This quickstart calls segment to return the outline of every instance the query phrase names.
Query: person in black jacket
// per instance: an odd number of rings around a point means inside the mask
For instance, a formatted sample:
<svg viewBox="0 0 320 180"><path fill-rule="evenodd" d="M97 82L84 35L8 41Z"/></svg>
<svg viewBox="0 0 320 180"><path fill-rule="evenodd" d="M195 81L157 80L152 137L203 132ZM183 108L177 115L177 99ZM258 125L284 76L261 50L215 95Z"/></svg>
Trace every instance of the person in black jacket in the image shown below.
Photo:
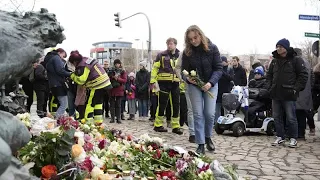
<svg viewBox="0 0 320 180"><path fill-rule="evenodd" d="M233 74L234 76L233 68L228 66L228 62L226 57L225 56L221 56L222 63L223 67L222 76L219 81L218 84L218 93L216 105L215 118L215 123L219 117L224 115L224 111L222 107L222 97L223 93L227 93L230 92L233 86Z"/></svg>
<svg viewBox="0 0 320 180"><path fill-rule="evenodd" d="M211 139L212 135L215 116L215 109L218 90L218 82L223 73L222 70L223 69L219 51L217 46L212 43L204 34L198 26L192 25L187 30L185 34L185 43L186 47L183 52L181 69L185 72L186 71L191 73L192 70L196 72L198 76L205 84L203 87L199 88L191 77L191 79L183 73L183 78L188 84L188 89L192 106L194 118L195 139L198 146L196 152L199 154L205 154L205 143L208 151L214 151L215 147ZM209 96L208 91L214 95L213 98Z"/></svg>
<svg viewBox="0 0 320 180"><path fill-rule="evenodd" d="M34 73L33 88L36 94L37 98L37 113L40 118L46 117L47 115L47 103L49 95L49 89L47 75L46 69L43 66L43 65L37 62L35 62L33 63Z"/></svg>
<svg viewBox="0 0 320 180"><path fill-rule="evenodd" d="M313 72L314 76L313 77L314 79L312 91L313 107L313 113L310 115L309 113L309 118L307 119L312 119L310 117L314 118L313 117L315 113L316 114L318 111L320 104L320 63L319 63L314 67ZM309 134L314 136L315 134L315 127L313 122L313 124L308 120L308 122L310 130Z"/></svg>
<svg viewBox="0 0 320 180"><path fill-rule="evenodd" d="M275 121L276 132L277 136L276 140L271 144L274 146L285 142L285 137L283 117L285 115L289 133L290 139L289 147L293 148L297 146L298 130L297 117L296 119L295 110L296 112L295 103L300 92L305 88L308 78L308 72L305 66L302 58L298 56L292 47L290 47L290 42L286 39L282 39L277 42L276 46L276 50L272 53L274 58L270 64L269 69L267 73L267 78L269 89L270 95L272 99L272 105L273 117Z"/></svg>
<svg viewBox="0 0 320 180"><path fill-rule="evenodd" d="M250 88L255 88L259 90L259 92L257 96L252 103L249 104L248 115L247 121L246 124L247 127L254 127L255 125L255 118L256 120L255 114L257 111L262 110L262 108L268 103L269 97L267 93L266 95L267 88L268 90L268 86L265 76L264 78L265 73L263 67L259 66L254 70L254 79L251 79L248 85L250 91Z"/></svg>
<svg viewBox="0 0 320 180"><path fill-rule="evenodd" d="M243 86L247 86L247 79L246 70L240 65L239 61L240 61L238 57L236 56L235 56L232 58L232 62L234 74L234 85Z"/></svg>
<svg viewBox="0 0 320 180"><path fill-rule="evenodd" d="M136 83L136 98L138 102L138 106L139 118L142 120L146 120L146 119L148 115L148 108L149 92L150 74L145 67L145 63L141 62L143 63L140 63L140 69L136 74L135 85Z"/></svg>
<svg viewBox="0 0 320 180"><path fill-rule="evenodd" d="M66 108L67 110L68 102L67 92L68 90L68 86L66 82L66 78L71 76L71 72L65 71L65 60L62 58L66 58L67 54L66 53L63 49L60 48L58 49L48 53L44 59L46 66L47 73L48 77L49 87L54 98L58 99L59 103L59 106L55 114L55 118L59 118L60 116L64 115Z"/></svg>

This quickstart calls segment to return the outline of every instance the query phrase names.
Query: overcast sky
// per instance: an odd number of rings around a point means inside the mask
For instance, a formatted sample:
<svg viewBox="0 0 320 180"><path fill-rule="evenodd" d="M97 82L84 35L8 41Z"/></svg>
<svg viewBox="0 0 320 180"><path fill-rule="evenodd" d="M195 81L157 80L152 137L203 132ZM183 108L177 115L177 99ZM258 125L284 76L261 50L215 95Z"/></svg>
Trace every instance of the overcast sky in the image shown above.
<svg viewBox="0 0 320 180"><path fill-rule="evenodd" d="M175 37L178 41L178 48L183 49L184 34L189 25L197 24L204 32L218 47L222 52L228 52L233 55L256 53L269 53L274 50L276 42L282 38L288 38L293 46L305 40L304 32L319 33L319 23L316 21L302 21L298 19L298 14L303 14L318 15L316 5L311 5L304 0L196 0L186 0L182 1L178 0L68 0L38 0L35 7L35 10L45 7L51 12L56 14L58 20L65 29L65 34L67 38L59 47L62 47L69 51L77 49L84 55L89 55L90 49L95 42L117 40L130 41L134 43L132 47L137 47L141 48L142 42L137 43L134 39L141 39L144 43L148 38L148 29L147 22L144 16L140 15L136 16L124 21L121 29L114 26L114 13L119 12L123 18L138 12L143 12L148 15L152 26L152 48L161 50L166 48L165 40L169 37ZM146 48L146 42L143 47ZM3 2L8 0L0 0ZM32 0L24 0L27 2Z"/></svg>

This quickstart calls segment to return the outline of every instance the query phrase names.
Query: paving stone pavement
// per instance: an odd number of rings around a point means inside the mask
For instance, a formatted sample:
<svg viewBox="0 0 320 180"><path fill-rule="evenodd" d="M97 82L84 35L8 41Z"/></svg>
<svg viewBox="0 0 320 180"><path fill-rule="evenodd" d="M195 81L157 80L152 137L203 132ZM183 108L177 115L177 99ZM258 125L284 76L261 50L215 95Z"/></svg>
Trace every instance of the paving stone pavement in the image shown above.
<svg viewBox="0 0 320 180"><path fill-rule="evenodd" d="M320 180L320 122L316 120L316 136L306 136L306 141L298 141L298 147L293 149L286 146L271 147L271 144L275 139L264 134L254 133L246 134L241 137L234 137L229 133L227 132L222 135L217 135L215 132L213 139L217 150L213 153L207 152L206 155L217 159L223 164L229 163L237 165L239 174L244 177L250 177L251 179L266 180ZM122 130L128 133L132 133L135 137L147 133L151 136L156 137L160 137L164 139L166 143L183 147L187 150L195 150L197 145L188 142L188 130L186 126L183 127L184 133L183 135L177 135L171 132L170 127L168 133L162 133L154 132L151 123L147 120L139 121L137 117L135 121L123 120L122 124L110 123L108 119L104 120L109 128L114 128Z"/></svg>

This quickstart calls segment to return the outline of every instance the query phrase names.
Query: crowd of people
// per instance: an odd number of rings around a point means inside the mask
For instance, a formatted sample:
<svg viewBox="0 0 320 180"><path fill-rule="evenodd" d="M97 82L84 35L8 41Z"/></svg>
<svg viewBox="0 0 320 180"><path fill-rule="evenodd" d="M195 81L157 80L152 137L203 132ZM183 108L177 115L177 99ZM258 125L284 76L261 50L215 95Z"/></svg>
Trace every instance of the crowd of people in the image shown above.
<svg viewBox="0 0 320 180"><path fill-rule="evenodd" d="M276 145L284 143L286 138L290 139L289 147L297 147L297 138L305 138L306 119L308 119L310 135L314 135L315 129L313 117L319 106L320 82L320 63L312 70L309 63L301 57L301 50L290 47L290 42L285 38L276 43L276 49L273 53L273 59L268 67L263 65L258 61L254 61L248 77L245 69L241 66L239 57L235 56L230 59L220 55L218 48L204 33L198 26L193 25L186 30L184 43L185 47L183 51L179 51L176 47L178 42L175 38L168 38L166 42L167 49L159 53L154 61L151 72L147 71L145 63L140 63L140 69L136 72L127 72L119 59L115 59L112 67L107 60L102 66L94 59L82 56L78 51L72 51L66 60L67 53L61 48L48 52L42 60L33 62L34 71L29 76L22 79L24 92L28 95L27 108L30 112L34 90L37 97L37 113L41 118L50 114L58 118L66 113L80 121L92 121L97 124L101 124L105 119L111 123L122 123L127 112L128 116L127 120L135 120L138 113L139 121L152 122L156 132L167 132L170 127L172 132L179 135L183 134L181 127L187 124L189 131L189 142L198 144L197 153L205 154L205 144L208 151L214 151L215 147L212 138L214 125L218 117L224 114L222 106L222 94L230 92L233 86L245 86L266 90L264 94L259 95L260 99L249 106L248 115L248 127L255 117L255 112L267 102L272 102L272 116L275 120L276 134L276 141L271 144ZM181 72L195 72L203 85L199 86L199 81ZM166 128L164 124L166 119Z"/></svg>

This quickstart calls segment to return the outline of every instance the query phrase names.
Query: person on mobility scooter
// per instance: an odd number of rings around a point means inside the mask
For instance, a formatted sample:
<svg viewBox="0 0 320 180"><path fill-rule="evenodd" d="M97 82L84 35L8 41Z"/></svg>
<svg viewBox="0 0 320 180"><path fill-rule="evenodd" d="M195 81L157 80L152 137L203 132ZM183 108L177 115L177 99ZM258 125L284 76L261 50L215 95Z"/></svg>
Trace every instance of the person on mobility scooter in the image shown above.
<svg viewBox="0 0 320 180"><path fill-rule="evenodd" d="M269 94L267 90L268 86L268 85L264 76L264 72L263 67L259 66L254 71L254 79L250 80L249 85L248 83L249 91L249 103L248 114L246 120L246 124L247 128L261 127L262 123L257 122L257 118L263 119L267 117L262 113L271 109L271 99L269 98Z"/></svg>
<svg viewBox="0 0 320 180"><path fill-rule="evenodd" d="M269 135L273 135L274 129L274 121L270 114L265 112L271 111L271 101L268 96L267 86L266 81L263 77L264 73L263 69L259 67L260 68L255 69L255 79L251 80L248 87L234 86L230 93L224 93L222 97L222 105L227 113L225 116L220 116L215 126L215 130L217 134L222 134L226 130L233 131L233 135L237 137L242 136L244 132L265 132ZM244 119L236 115L239 108L244 115Z"/></svg>

